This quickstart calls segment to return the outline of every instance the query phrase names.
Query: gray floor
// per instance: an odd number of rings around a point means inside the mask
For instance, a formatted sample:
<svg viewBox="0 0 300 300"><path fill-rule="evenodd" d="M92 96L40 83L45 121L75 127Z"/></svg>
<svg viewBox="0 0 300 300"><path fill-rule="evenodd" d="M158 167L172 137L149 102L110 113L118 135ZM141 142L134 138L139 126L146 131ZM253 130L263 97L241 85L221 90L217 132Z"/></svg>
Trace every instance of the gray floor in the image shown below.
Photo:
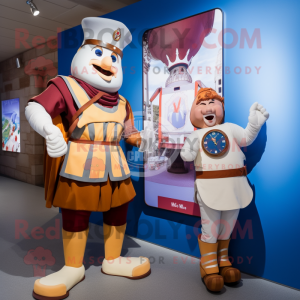
<svg viewBox="0 0 300 300"><path fill-rule="evenodd" d="M149 277L142 280L132 281L128 279L108 276L100 272L103 249L102 228L91 224L89 239L85 256L86 278L82 283L72 289L68 299L92 299L141 299L145 300L150 299L213 299L217 298L228 299L262 299L266 300L300 299L300 292L283 286L242 274L242 283L237 287L225 287L220 294L211 294L205 288L200 279L198 260L170 250L130 237L125 238L123 255L130 256L137 256L141 255L151 257L152 265L152 273ZM50 229L62 221L57 209L45 209L44 204L44 189L0 176L0 300L20 299L24 300L31 299L32 288L39 272L51 273L60 269L63 265L63 251L60 236L55 236L55 231ZM46 259L46 265L44 270L33 265L34 262L25 260L28 251L38 249L47 256L39 246L50 251L51 260ZM34 227L41 227L38 234L30 234ZM23 232L29 235L18 235L18 228L24 228ZM42 231L46 232L43 236Z"/></svg>

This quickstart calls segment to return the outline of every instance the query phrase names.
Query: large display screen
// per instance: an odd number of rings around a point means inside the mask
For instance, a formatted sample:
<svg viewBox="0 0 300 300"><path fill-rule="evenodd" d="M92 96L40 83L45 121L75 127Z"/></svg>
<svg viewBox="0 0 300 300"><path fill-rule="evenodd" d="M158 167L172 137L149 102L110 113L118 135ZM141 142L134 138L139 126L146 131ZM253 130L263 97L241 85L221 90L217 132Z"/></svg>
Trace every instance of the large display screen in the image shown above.
<svg viewBox="0 0 300 300"><path fill-rule="evenodd" d="M187 136L195 130L190 121L190 110L198 90L202 87L210 87L216 90L219 94L223 96L223 63L222 42L223 17L221 9L215 9L153 29L146 31L143 37L143 90L144 128L148 127L153 129L156 133L155 148L144 156L145 184L145 202L150 206L197 216L201 215L200 210L194 199L194 186L195 178L194 163L183 162L179 154Z"/></svg>
<svg viewBox="0 0 300 300"><path fill-rule="evenodd" d="M16 99L4 100L1 102L2 122L2 151L21 152L20 145L20 102L19 98L14 98Z"/></svg>

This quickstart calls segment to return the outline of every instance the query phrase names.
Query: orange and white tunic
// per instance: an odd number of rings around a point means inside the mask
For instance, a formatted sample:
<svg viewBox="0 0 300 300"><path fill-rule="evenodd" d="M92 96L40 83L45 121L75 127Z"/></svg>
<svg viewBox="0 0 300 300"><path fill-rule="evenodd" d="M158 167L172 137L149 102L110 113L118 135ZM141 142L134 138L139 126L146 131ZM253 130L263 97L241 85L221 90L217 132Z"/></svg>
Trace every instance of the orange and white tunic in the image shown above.
<svg viewBox="0 0 300 300"><path fill-rule="evenodd" d="M130 177L130 171L126 159L122 150L118 143L122 136L124 129L126 114L126 104L127 100L121 96L119 96L118 104L111 108L107 108L96 103L93 104L82 113L79 117L79 121L75 130L74 130L68 143L68 150L62 168L60 172L60 176L70 179L83 182L106 182L109 175L110 181L119 181ZM82 87L73 78L60 76L65 82L78 108L82 106L90 100L90 98Z"/></svg>

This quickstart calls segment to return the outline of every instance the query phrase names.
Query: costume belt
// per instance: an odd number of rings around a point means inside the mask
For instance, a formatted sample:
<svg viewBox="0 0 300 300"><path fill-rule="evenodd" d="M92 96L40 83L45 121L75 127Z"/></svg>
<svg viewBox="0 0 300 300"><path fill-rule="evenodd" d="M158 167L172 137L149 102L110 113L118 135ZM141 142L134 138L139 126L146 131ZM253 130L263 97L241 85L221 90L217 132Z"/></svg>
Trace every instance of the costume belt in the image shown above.
<svg viewBox="0 0 300 300"><path fill-rule="evenodd" d="M247 170L245 165L244 167L236 169L223 170L213 171L196 171L196 179L210 179L225 178L232 177L247 176Z"/></svg>
<svg viewBox="0 0 300 300"><path fill-rule="evenodd" d="M111 141L113 142L105 141L98 141L84 140L72 139L71 137L70 141L75 143L86 144L104 145L113 146L119 146L119 142L117 141Z"/></svg>

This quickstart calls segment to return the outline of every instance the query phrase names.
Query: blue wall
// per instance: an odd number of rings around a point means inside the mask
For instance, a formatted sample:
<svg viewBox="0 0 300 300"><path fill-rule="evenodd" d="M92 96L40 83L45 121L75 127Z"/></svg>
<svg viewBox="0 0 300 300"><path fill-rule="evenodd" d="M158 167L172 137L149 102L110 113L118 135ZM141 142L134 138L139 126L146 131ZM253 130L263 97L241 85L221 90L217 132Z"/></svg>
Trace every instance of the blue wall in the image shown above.
<svg viewBox="0 0 300 300"><path fill-rule="evenodd" d="M231 73L225 75L225 84L224 91L226 107L226 121L236 123L245 127L247 123L248 111L253 102L258 101L264 105L270 113L270 118L262 130L256 142L247 149L246 153L250 173L248 177L254 191L255 197L251 205L242 211L239 217L240 227L248 231L238 231L232 242L230 255L235 259L234 264L245 272L300 289L300 284L298 272L300 265L298 257L299 253L300 198L298 194L300 161L297 156L293 156L300 148L300 140L297 133L299 101L296 88L299 84L299 56L298 21L299 1L255 0L250 1L230 0L212 0L208 1L194 0L187 1L171 0L144 0L104 16L124 22L133 32L133 45L125 48L123 66L127 66L120 94L128 98L134 111L142 111L142 57L141 38L145 30L215 8L221 8L224 13L224 28L232 28L237 32L240 41L241 28L246 28L250 36L256 27L260 29L262 48L258 49L255 42L253 49L249 49L248 44L243 50L238 45L232 48L224 50L224 65L230 67ZM195 256L199 256L197 238L199 223L198 218L165 211L149 207L144 202L143 178L134 177L133 181L137 192L136 200L130 204L127 234ZM63 33L59 53L59 74L68 75L72 58L82 40L81 25ZM248 66L252 68L252 74L234 74L233 69L237 66L243 67ZM72 46L65 43L65 36L77 33L77 39ZM232 36L226 33L224 42L228 44L232 42ZM100 214L93 214L93 221L100 224ZM131 74L130 66L135 66L135 74ZM258 76L254 66L261 68Z"/></svg>

